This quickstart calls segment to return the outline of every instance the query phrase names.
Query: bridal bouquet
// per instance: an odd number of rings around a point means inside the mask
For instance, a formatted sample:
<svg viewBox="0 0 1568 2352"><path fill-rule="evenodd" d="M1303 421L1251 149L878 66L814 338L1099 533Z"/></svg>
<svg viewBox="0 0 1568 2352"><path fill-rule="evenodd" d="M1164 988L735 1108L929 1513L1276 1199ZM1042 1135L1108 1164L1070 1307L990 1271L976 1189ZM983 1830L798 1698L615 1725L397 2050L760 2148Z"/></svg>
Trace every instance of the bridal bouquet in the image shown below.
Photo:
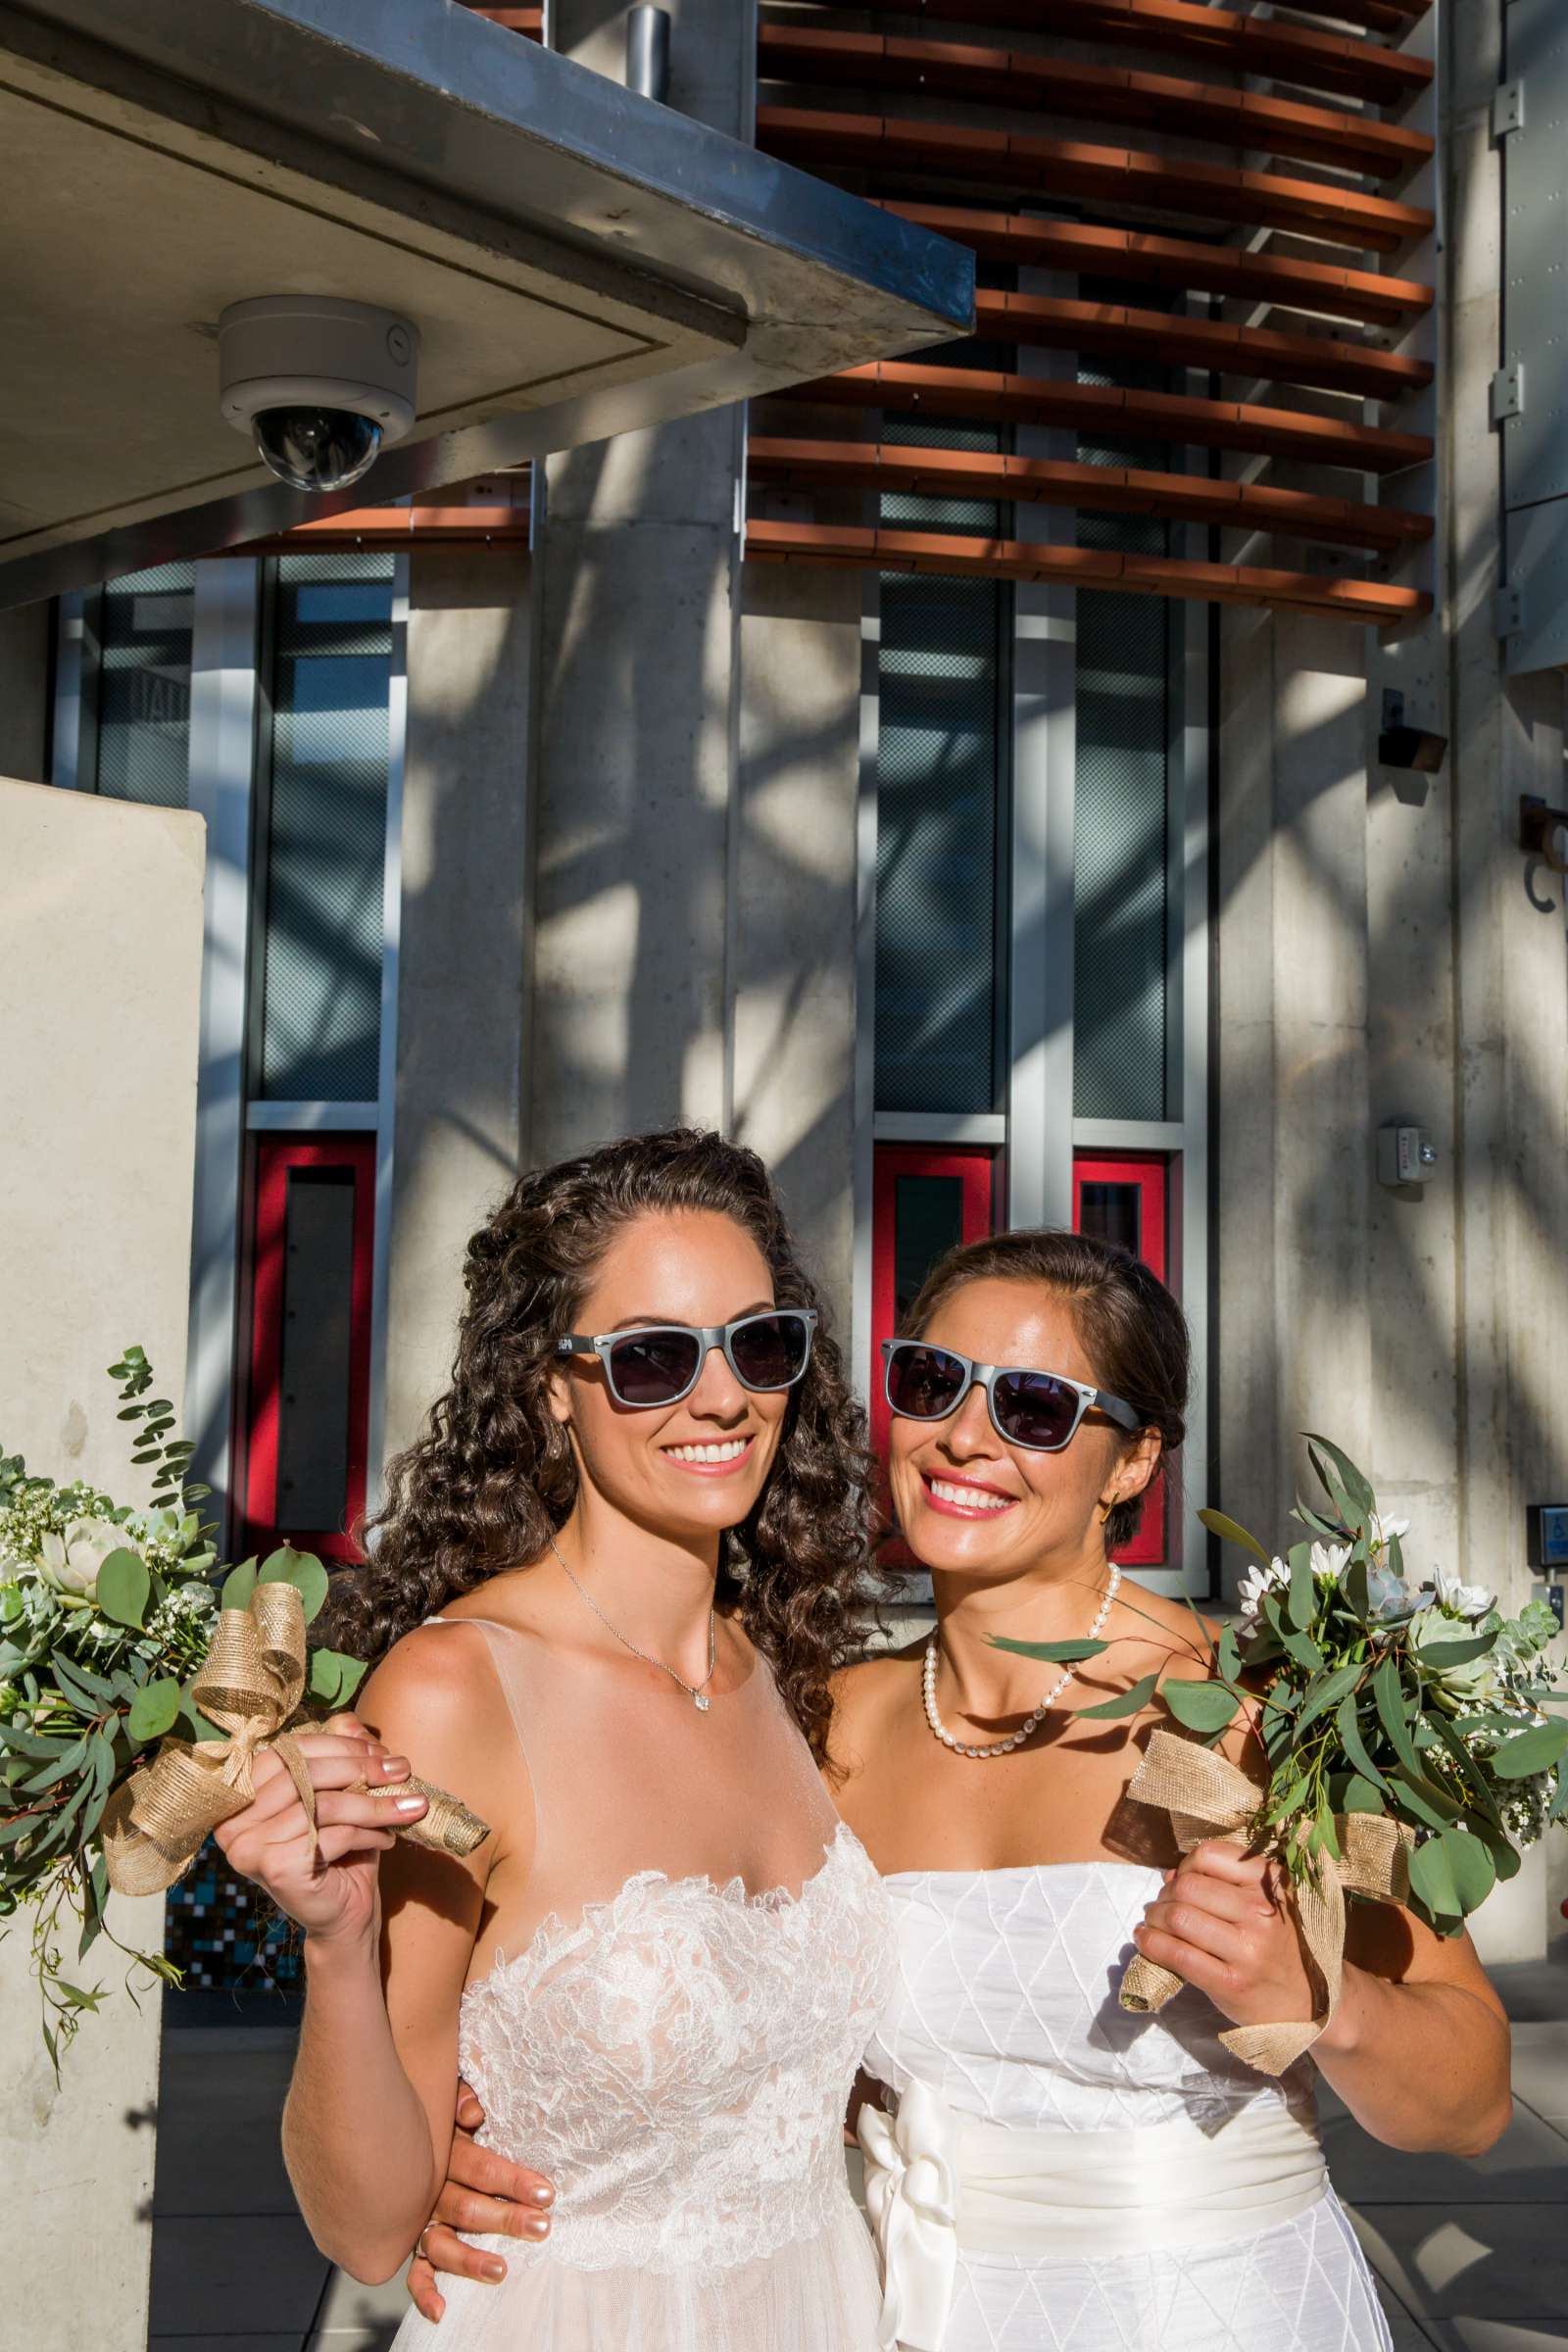
<svg viewBox="0 0 1568 2352"><path fill-rule="evenodd" d="M0 1923L28 1905L45 2046L58 2072L60 2049L105 1993L68 1980L62 1940L78 1926L77 1962L105 1933L130 1963L126 1975L178 1984L178 1971L162 1956L122 1945L106 1919L107 1891L159 1892L185 1873L211 1829L251 1801L251 1762L263 1746L276 1749L315 1818L309 1775L288 1727L347 1704L367 1669L360 1660L306 1642L305 1629L327 1598L327 1572L317 1557L285 1547L222 1571L196 1507L209 1491L187 1481L191 1446L176 1436L171 1402L148 1395L154 1376L142 1349L132 1347L109 1372L121 1385L121 1419L138 1424L133 1461L153 1469L151 1504L133 1509L79 1482L63 1485L28 1471L21 1455L0 1453ZM403 1835L448 1851L473 1851L486 1827L441 1791L413 1781L431 1799L427 1814Z"/></svg>
<svg viewBox="0 0 1568 2352"><path fill-rule="evenodd" d="M1305 1441L1323 1504L1297 1504L1305 1537L1278 1557L1221 1512L1199 1514L1211 1532L1250 1550L1255 1562L1242 1586L1240 1622L1211 1646L1209 1681L1147 1678L1088 1716L1131 1715L1159 1695L1187 1737L1156 1729L1128 1792L1170 1815L1182 1851L1216 1836L1276 1856L1291 1880L1302 1934L1324 1988L1312 2023L1231 2029L1221 2038L1250 2065L1278 2074L1314 2040L1332 2014L1341 1981L1347 1897L1406 1902L1442 1936L1453 1935L1495 1886L1518 1872L1522 1850L1568 1814L1568 1721L1547 1712L1558 1696L1545 1651L1559 1628L1542 1599L1505 1619L1487 1588L1463 1582L1441 1563L1417 1574L1403 1549L1409 1524L1381 1515L1369 1481L1335 1445L1315 1436ZM1180 1987L1178 1979L1139 1956L1128 1966L1119 1998L1132 2011L1155 2010ZM1216 1747L1244 1708L1255 1733L1253 1772L1240 1771Z"/></svg>

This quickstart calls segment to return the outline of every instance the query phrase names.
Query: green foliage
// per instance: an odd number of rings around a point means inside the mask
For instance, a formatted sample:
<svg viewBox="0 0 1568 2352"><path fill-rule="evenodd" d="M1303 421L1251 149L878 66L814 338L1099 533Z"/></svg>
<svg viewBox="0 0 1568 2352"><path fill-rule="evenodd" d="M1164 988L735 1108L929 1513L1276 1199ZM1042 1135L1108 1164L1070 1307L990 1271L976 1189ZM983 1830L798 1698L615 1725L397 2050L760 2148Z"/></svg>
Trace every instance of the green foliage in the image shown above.
<svg viewBox="0 0 1568 2352"><path fill-rule="evenodd" d="M1220 1682L1171 1679L1165 1682L1162 1694L1169 1710L1185 1727L1206 1737L1216 1736L1235 1718L1241 1695Z"/></svg>
<svg viewBox="0 0 1568 2352"><path fill-rule="evenodd" d="M112 1552L104 1561L97 1580L97 1602L101 1613L123 1626L139 1631L143 1626L152 1588L150 1572L138 1553L126 1547Z"/></svg>
<svg viewBox="0 0 1568 2352"><path fill-rule="evenodd" d="M1111 1645L1102 1640L1067 1640L1056 1642L1033 1642L998 1636L992 1638L991 1646L1047 1663L1078 1663L1104 1652Z"/></svg>

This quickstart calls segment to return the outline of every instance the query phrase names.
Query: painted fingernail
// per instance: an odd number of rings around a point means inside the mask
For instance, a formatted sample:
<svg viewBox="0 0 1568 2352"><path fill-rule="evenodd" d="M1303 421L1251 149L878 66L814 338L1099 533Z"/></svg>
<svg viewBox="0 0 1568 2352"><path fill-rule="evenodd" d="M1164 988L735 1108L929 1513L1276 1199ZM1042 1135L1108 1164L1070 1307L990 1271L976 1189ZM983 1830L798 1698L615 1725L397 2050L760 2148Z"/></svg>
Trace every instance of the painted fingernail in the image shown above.
<svg viewBox="0 0 1568 2352"><path fill-rule="evenodd" d="M408 1777L411 1769L410 1760L403 1757L387 1756L380 1759L378 1768L386 1779L392 1781Z"/></svg>
<svg viewBox="0 0 1568 2352"><path fill-rule="evenodd" d="M422 1813L426 1806L426 1799L420 1794L400 1795L394 1799L395 1809L405 1814Z"/></svg>
<svg viewBox="0 0 1568 2352"><path fill-rule="evenodd" d="M531 2192L534 2201L541 2205L547 2205L553 2202L554 2192L553 2188L547 2183L540 2183Z"/></svg>
<svg viewBox="0 0 1568 2352"><path fill-rule="evenodd" d="M542 2216L529 2217L526 2226L527 2231L535 2237L541 2239L548 2234L550 2224L548 2219Z"/></svg>
<svg viewBox="0 0 1568 2352"><path fill-rule="evenodd" d="M506 2275L505 2264L498 2259L491 2259L484 2262L482 2274L485 2278L491 2281L500 2281Z"/></svg>

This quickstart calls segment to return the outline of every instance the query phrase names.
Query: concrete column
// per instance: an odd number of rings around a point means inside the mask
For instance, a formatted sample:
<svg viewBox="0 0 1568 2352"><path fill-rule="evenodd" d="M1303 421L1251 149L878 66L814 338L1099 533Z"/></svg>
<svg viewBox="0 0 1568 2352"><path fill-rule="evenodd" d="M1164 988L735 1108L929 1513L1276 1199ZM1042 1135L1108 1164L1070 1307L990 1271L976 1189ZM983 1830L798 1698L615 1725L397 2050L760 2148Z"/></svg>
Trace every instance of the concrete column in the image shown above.
<svg viewBox="0 0 1568 2352"><path fill-rule="evenodd" d="M760 1152L775 1172L795 1232L831 1298L838 1337L847 1346L853 1261L856 856L861 584L858 574L753 565L745 569L741 650L739 762L732 824L728 1010L732 1134Z"/></svg>
<svg viewBox="0 0 1568 2352"><path fill-rule="evenodd" d="M202 933L203 825L195 816L0 780L0 1065L6 1070L7 1113L0 1125L0 1196L6 1203L0 1269L9 1346L0 1352L0 1443L57 1478L88 1477L127 1501L145 1494L104 1368L128 1342L144 1346L176 1411L182 1391L188 1307ZM111 1993L100 2015L86 2017L57 2083L40 2039L24 1909L0 1946L0 2170L16 2255L0 2311L0 2352L142 2351L146 2337L161 2003L156 1987L132 2005L114 1945L102 1940L83 1964L83 1982ZM162 1948L163 1898L129 1901L112 1898L114 1931L132 1948Z"/></svg>
<svg viewBox="0 0 1568 2352"><path fill-rule="evenodd" d="M1368 1296L1367 1007L1364 681L1355 635L1297 616L1239 612L1225 613L1221 642L1218 1006L1217 1371L1220 1386L1218 1500L1234 1516L1278 1542L1301 1475L1300 1431L1322 1430L1375 1472Z"/></svg>
<svg viewBox="0 0 1568 2352"><path fill-rule="evenodd" d="M0 775L37 783L45 781L51 667L50 653L54 606L44 601L0 611Z"/></svg>
<svg viewBox="0 0 1568 2352"><path fill-rule="evenodd" d="M624 1131L680 1118L722 1127L732 1114L726 1042L729 861L737 721L738 498L745 412L737 407L564 454L547 462L540 557L535 994L527 1147L536 1163ZM756 35L751 10L730 0L677 0L672 9L670 104L734 135L750 136ZM592 0L563 0L556 17L555 45L583 64L620 79L624 67L624 16Z"/></svg>
<svg viewBox="0 0 1568 2352"><path fill-rule="evenodd" d="M1500 13L1492 0L1458 0L1450 13L1452 641L1451 734L1454 792L1455 1020L1458 1074L1460 1555L1473 1577L1497 1584L1508 1606L1540 1590L1525 1561L1525 1506L1568 1494L1568 996L1562 906L1544 912L1532 901L1518 836L1520 794L1539 793L1560 806L1563 771L1562 680L1556 673L1507 679L1491 612L1501 543L1498 450L1488 420L1489 381L1499 360L1502 265L1501 155L1490 135L1491 97L1500 75ZM1568 1864L1538 1848L1534 1870L1515 1898L1507 1952L1527 1953L1563 1926L1544 1889L1548 1865L1568 1892Z"/></svg>
<svg viewBox="0 0 1568 2352"><path fill-rule="evenodd" d="M498 548L431 547L411 555L394 1137L386 1355L386 1447L389 1454L412 1441L431 1398L448 1384L465 1244L518 1170L522 1117L528 889L528 733L530 721L530 569L525 552Z"/></svg>

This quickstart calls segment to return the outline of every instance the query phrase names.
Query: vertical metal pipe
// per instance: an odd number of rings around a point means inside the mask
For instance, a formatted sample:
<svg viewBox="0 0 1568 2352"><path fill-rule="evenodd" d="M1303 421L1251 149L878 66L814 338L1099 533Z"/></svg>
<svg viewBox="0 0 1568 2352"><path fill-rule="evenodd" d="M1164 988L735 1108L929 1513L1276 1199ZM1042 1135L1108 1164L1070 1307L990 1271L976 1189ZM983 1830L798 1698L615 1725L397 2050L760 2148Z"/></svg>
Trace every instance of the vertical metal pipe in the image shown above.
<svg viewBox="0 0 1568 2352"><path fill-rule="evenodd" d="M668 103L670 37L670 18L663 8L641 1L627 11L626 88L663 104Z"/></svg>

